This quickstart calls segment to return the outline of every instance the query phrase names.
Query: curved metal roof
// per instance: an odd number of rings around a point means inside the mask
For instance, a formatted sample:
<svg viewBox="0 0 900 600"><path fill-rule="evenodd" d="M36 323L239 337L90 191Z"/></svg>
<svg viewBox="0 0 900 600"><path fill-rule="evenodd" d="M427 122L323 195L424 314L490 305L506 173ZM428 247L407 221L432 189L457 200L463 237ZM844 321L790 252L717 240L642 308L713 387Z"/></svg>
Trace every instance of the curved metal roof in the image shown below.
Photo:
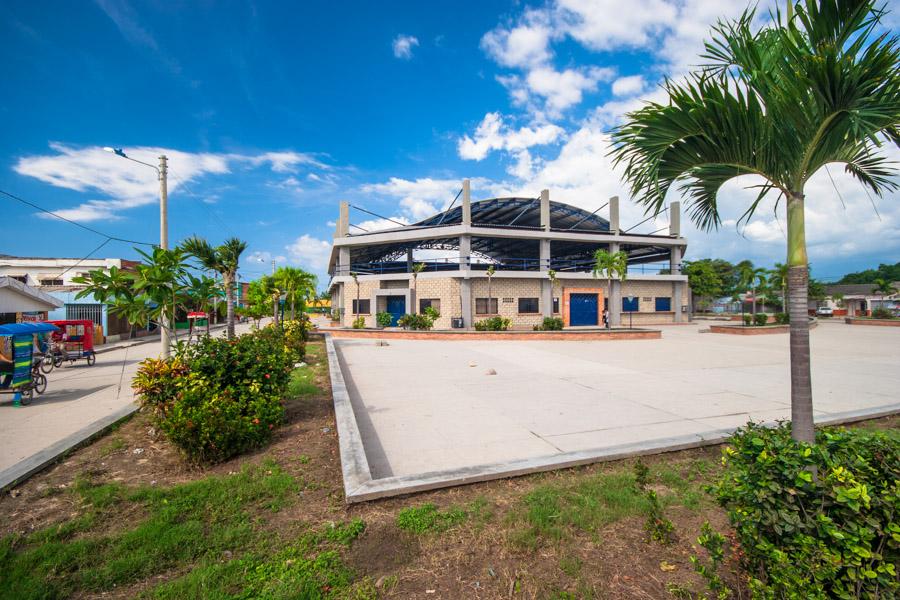
<svg viewBox="0 0 900 600"><path fill-rule="evenodd" d="M412 228L434 229L434 238L403 242L391 242L351 248L351 263L358 264L404 261L408 250L434 249L455 250L459 249L459 238L442 236L441 227L462 224L462 206L457 206L408 226ZM485 228L540 230L540 198L509 197L483 200L471 203L471 220L473 226ZM526 270L537 269L536 261L540 254L539 240L505 237L492 237L472 236L471 251L473 255L497 262L522 263ZM550 229L556 231L609 234L610 230L609 222L598 215L568 204L550 201ZM554 261L579 261L590 260L595 250L608 244L602 235L593 243L586 242L552 241L551 256ZM635 263L655 261L668 256L668 248L653 245L651 237L646 244L621 246L629 254L629 262ZM366 234L353 235L364 239Z"/></svg>
<svg viewBox="0 0 900 600"><path fill-rule="evenodd" d="M541 225L540 220L540 198L532 198L511 197L509 198L496 198L473 202L471 206L472 225L484 227L506 227L540 229ZM567 204L550 201L550 229L571 229L575 231L606 232L610 230L608 221L583 209ZM462 220L462 206L457 206L414 224L416 226L427 226L460 224Z"/></svg>

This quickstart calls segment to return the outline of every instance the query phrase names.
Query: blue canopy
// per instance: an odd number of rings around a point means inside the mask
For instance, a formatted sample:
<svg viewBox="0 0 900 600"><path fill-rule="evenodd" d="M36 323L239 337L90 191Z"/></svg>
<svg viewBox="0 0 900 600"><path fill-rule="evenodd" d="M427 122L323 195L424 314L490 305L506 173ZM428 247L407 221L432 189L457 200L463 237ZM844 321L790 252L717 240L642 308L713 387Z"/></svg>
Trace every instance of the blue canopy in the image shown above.
<svg viewBox="0 0 900 600"><path fill-rule="evenodd" d="M25 335L37 333L44 333L58 331L58 327L49 323L38 322L34 323L19 323L0 325L0 335Z"/></svg>

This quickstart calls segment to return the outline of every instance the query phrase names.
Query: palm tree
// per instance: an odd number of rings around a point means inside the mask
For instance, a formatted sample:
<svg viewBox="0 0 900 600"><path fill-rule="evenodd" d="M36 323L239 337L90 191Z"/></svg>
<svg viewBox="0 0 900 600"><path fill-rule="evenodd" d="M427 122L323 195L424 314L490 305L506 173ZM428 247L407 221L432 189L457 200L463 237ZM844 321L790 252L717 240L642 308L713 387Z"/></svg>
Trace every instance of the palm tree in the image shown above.
<svg viewBox="0 0 900 600"><path fill-rule="evenodd" d="M722 185L737 176L754 175L764 180L738 223L746 223L770 191L786 204L788 284L790 323L792 434L797 441L814 442L814 432L807 305L808 264L805 231L805 188L809 178L829 163L843 163L847 172L879 196L899 186L891 178L897 171L878 150L886 140L900 146L900 47L896 36L876 31L883 13L872 0L804 0L796 4L796 12L782 23L780 15L760 31L753 31L754 10L747 10L737 21L716 24L704 57L709 63L680 82L666 81L663 86L669 97L665 104L651 103L627 115L626 122L613 131L615 162L623 167L634 198L658 214L663 208L668 190L677 182L686 196L690 216L702 229L715 229L721 224L717 194Z"/></svg>
<svg viewBox="0 0 900 600"><path fill-rule="evenodd" d="M880 307L884 309L884 297L892 295L898 291L889 280L882 278L876 278L873 282L873 289L872 291L880 296Z"/></svg>
<svg viewBox="0 0 900 600"><path fill-rule="evenodd" d="M492 315L492 278L496 272L494 265L490 265L486 271L486 275L488 279L488 294L487 313Z"/></svg>
<svg viewBox="0 0 900 600"><path fill-rule="evenodd" d="M278 288L283 290L286 295L286 299L290 301L290 319L294 320L296 315L295 308L298 300L302 304L308 301L311 295L315 295L316 276L301 269L294 267L280 267L275 273L274 278Z"/></svg>
<svg viewBox="0 0 900 600"><path fill-rule="evenodd" d="M351 271L349 274L353 280L356 285L357 294L355 310L355 317L358 321L359 317L360 307L360 285L358 279L358 273Z"/></svg>
<svg viewBox="0 0 900 600"><path fill-rule="evenodd" d="M411 275L413 279L414 289L413 289L416 306L413 306L411 311L414 315L418 313L417 306L419 302L417 292L417 278L418 274L424 270L426 266L425 263L420 262L415 264L411 268Z"/></svg>
<svg viewBox="0 0 900 600"><path fill-rule="evenodd" d="M786 296L787 288L788 266L783 263L775 262L775 268L769 272L769 284L773 289L780 290L781 294L782 312L787 312L787 305Z"/></svg>
<svg viewBox="0 0 900 600"><path fill-rule="evenodd" d="M752 314L756 315L756 292L757 288L764 279L767 272L764 268L759 268L753 267L752 262L748 261L743 261L737 266L738 272L738 280L741 287L750 291L753 299L752 304Z"/></svg>
<svg viewBox="0 0 900 600"><path fill-rule="evenodd" d="M209 313L215 298L219 297L219 291L218 282L214 279L205 275L196 277L189 273L186 276L186 287L184 291L191 309L207 313L206 326L206 331L209 335L210 322ZM189 340L193 330L193 322L191 320L189 330Z"/></svg>
<svg viewBox="0 0 900 600"><path fill-rule="evenodd" d="M627 252L619 251L611 253L604 249L598 249L594 254L594 264L592 270L593 277L606 279L607 285L607 295L611 295L611 279L619 279L624 282L627 278L628 258Z"/></svg>
<svg viewBox="0 0 900 600"><path fill-rule="evenodd" d="M226 294L226 319L227 323L226 332L229 339L233 338L235 334L235 315L234 311L235 301L235 282L241 254L247 249L247 243L235 237L227 239L222 245L214 247L204 239L197 236L192 236L182 242L181 248L194 257L203 268L216 271L221 275Z"/></svg>

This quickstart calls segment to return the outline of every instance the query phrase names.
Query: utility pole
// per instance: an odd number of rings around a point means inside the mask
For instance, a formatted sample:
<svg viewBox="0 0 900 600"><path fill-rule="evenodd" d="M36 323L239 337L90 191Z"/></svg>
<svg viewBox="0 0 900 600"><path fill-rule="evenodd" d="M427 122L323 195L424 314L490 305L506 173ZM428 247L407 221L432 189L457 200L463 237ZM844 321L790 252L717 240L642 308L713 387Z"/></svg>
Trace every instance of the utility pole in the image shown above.
<svg viewBox="0 0 900 600"><path fill-rule="evenodd" d="M160 155L158 172L160 185L160 248L168 250L169 246L168 241L167 195L167 157L164 155ZM170 335L168 327L168 315L164 315L161 324L161 356L167 359L170 355ZM172 313L172 327L174 327L175 314L175 307L173 302Z"/></svg>
<svg viewBox="0 0 900 600"><path fill-rule="evenodd" d="M277 325L278 321L279 298L278 294L273 294L273 323ZM276 261L272 258L272 269L273 283L274 285L275 267Z"/></svg>

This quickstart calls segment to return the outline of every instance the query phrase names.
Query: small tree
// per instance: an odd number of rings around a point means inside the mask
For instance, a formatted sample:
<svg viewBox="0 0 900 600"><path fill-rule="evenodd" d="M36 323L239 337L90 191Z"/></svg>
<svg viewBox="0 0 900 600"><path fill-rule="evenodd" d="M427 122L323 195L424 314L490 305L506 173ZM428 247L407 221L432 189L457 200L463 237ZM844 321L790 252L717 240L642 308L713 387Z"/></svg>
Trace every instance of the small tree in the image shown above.
<svg viewBox="0 0 900 600"><path fill-rule="evenodd" d="M884 297L892 295L898 291L889 280L882 278L876 278L873 282L873 293L879 294L880 300L880 307L884 309Z"/></svg>
<svg viewBox="0 0 900 600"><path fill-rule="evenodd" d="M413 294L415 298L414 305L411 309L411 314L418 314L418 301L419 303L417 292L417 280L418 274L424 270L426 266L425 263L420 262L415 264L411 268L411 275L413 279Z"/></svg>
<svg viewBox="0 0 900 600"><path fill-rule="evenodd" d="M592 271L593 277L605 279L607 286L607 294L611 296L611 280L614 279L625 281L627 277L628 257L627 253L623 251L619 251L611 253L603 249L598 249L594 254L594 263Z"/></svg>
<svg viewBox="0 0 900 600"><path fill-rule="evenodd" d="M222 275L223 283L226 293L226 319L227 323L226 332L228 338L233 339L235 332L235 320L234 316L235 300L235 283L241 255L247 248L247 243L235 237L226 240L222 245L214 247L204 239L197 236L192 236L182 242L180 248L188 254L194 257L203 268L213 270Z"/></svg>
<svg viewBox="0 0 900 600"><path fill-rule="evenodd" d="M703 299L719 296L723 293L723 282L719 274L708 261L702 261L686 262L682 271L688 278L689 286L693 295L701 299L699 303L706 303Z"/></svg>
<svg viewBox="0 0 900 600"><path fill-rule="evenodd" d="M356 304L354 312L357 322L359 318L360 302L360 285L358 279L358 274L355 272L349 272L350 275L356 285L357 294L356 295Z"/></svg>
<svg viewBox="0 0 900 600"><path fill-rule="evenodd" d="M494 265L490 265L486 271L486 275L488 279L488 302L487 311L490 315L491 312L492 298L492 278L496 271Z"/></svg>

